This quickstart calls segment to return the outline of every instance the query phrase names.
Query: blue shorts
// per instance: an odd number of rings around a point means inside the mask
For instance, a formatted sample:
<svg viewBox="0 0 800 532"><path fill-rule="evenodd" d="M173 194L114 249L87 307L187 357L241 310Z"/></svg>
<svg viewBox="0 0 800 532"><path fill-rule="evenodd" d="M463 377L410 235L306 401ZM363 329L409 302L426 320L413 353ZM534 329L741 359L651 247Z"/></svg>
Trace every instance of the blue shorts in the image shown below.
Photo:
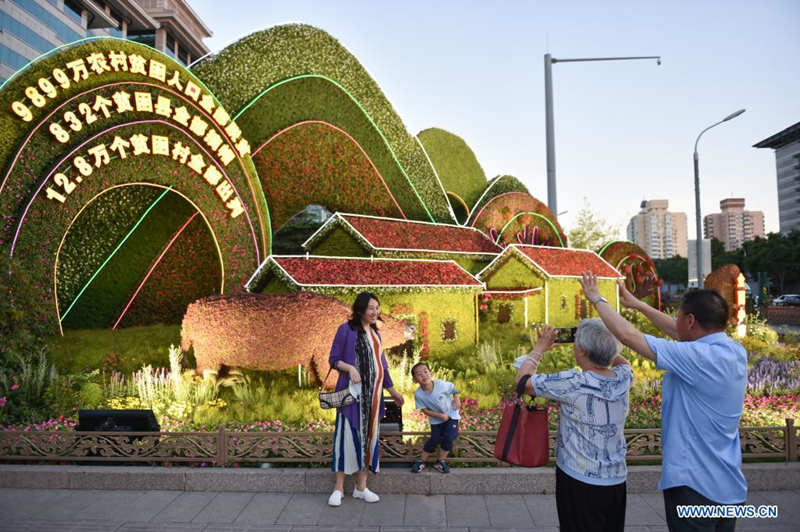
<svg viewBox="0 0 800 532"><path fill-rule="evenodd" d="M436 449L440 444L441 449L448 452L452 450L452 445L458 434L458 430L459 420L451 419L446 422L431 425L431 437L425 444L423 448L424 452L429 453L433 453Z"/></svg>

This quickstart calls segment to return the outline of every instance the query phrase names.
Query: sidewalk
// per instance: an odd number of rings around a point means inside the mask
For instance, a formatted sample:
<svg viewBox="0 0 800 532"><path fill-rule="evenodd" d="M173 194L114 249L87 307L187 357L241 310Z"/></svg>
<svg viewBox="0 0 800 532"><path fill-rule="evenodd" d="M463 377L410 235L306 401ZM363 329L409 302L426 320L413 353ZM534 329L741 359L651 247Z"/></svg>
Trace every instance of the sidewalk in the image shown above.
<svg viewBox="0 0 800 532"><path fill-rule="evenodd" d="M250 493L236 492L196 492L143 490L0 489L0 531L31 532L65 531L114 532L199 531L212 532L257 531L314 532L333 531L362 532L442 531L457 532L522 531L557 532L558 525L554 495L427 495L383 494L380 503L369 505L346 496L340 508L327 507L327 494ZM779 519L738 519L737 530L758 530L774 532L796 532L800 523L800 490L751 492L748 499L751 504L775 504L779 506ZM661 493L628 494L625 531L630 532L666 532Z"/></svg>

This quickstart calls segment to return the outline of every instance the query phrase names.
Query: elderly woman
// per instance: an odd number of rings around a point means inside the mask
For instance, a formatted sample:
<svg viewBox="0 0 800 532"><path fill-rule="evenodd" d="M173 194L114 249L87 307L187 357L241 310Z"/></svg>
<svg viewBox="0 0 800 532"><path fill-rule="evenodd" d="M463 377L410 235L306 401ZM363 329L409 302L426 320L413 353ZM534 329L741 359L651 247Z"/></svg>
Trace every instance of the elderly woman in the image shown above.
<svg viewBox="0 0 800 532"><path fill-rule="evenodd" d="M339 327L334 339L329 358L330 366L340 372L335 391L349 388L358 399L354 404L337 409L332 468L336 475L335 487L327 503L332 506L340 506L342 501L345 475L358 473L353 497L369 503L379 502L379 496L367 488L367 470L377 473L380 468L378 450L379 422L384 413L383 389L387 390L397 405L402 406L404 400L401 394L395 391L377 327L380 311L378 298L369 292L361 292L355 299L350 320Z"/></svg>
<svg viewBox="0 0 800 532"><path fill-rule="evenodd" d="M561 531L623 531L626 506L626 444L623 432L629 404L629 390L633 379L631 367L626 359L618 354L619 344L599 319L585 319L579 324L575 336L573 351L577 368L551 374L536 374L537 367L544 353L553 346L556 330L548 326L540 330L537 344L520 366L514 382L524 381L525 393L560 401L560 419L557 438L556 501Z"/></svg>

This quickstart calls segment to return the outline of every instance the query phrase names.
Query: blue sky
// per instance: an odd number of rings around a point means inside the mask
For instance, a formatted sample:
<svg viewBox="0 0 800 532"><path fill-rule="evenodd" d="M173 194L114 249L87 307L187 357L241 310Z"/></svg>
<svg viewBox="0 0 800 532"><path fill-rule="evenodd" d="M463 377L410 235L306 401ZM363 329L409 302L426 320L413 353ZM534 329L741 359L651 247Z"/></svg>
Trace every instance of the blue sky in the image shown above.
<svg viewBox="0 0 800 532"><path fill-rule="evenodd" d="M628 219L637 212L642 199L669 199L671 210L687 212L690 239L694 236L693 142L702 129L737 109L746 108L747 113L706 133L700 143L702 215L718 211L721 198L746 197L748 209L764 210L767 232L779 230L774 150L752 148L753 144L800 120L800 0L661 1L462 2L448 1L303 1L190 0L190 4L215 34L205 42L215 52L250 33L288 22L302 22L324 29L348 48L374 77L412 134L429 127L440 127L461 136L474 151L488 177L508 173L521 179L535 196L546 202L543 55L548 51L556 58L647 55L662 55L661 67L650 61L557 64L553 66L556 161L559 211L569 211L558 220L569 228L585 197L594 211L624 232Z"/></svg>

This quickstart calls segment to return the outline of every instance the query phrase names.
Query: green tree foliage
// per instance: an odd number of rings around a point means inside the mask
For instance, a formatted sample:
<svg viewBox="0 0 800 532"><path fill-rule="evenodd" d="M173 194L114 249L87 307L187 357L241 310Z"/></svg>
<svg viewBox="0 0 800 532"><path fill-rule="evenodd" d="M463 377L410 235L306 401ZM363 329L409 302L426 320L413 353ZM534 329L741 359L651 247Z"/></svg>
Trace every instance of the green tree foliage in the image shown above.
<svg viewBox="0 0 800 532"><path fill-rule="evenodd" d="M611 225L593 211L588 200L584 198L583 206L578 213L572 228L568 231L569 245L574 248L579 248L595 250L599 250L602 245L607 242L619 239L619 229Z"/></svg>
<svg viewBox="0 0 800 532"><path fill-rule="evenodd" d="M666 283L675 284L686 284L688 279L688 259L677 255L667 259L653 259L654 263L660 278Z"/></svg>
<svg viewBox="0 0 800 532"><path fill-rule="evenodd" d="M775 293L782 293L785 286L800 281L800 231L794 231L786 235L779 233L769 233L766 238L758 238L744 243L741 248L726 252L721 242L716 239L712 239L712 267L716 268L725 264L737 264L749 277L756 277L760 273L766 273L770 279Z"/></svg>

